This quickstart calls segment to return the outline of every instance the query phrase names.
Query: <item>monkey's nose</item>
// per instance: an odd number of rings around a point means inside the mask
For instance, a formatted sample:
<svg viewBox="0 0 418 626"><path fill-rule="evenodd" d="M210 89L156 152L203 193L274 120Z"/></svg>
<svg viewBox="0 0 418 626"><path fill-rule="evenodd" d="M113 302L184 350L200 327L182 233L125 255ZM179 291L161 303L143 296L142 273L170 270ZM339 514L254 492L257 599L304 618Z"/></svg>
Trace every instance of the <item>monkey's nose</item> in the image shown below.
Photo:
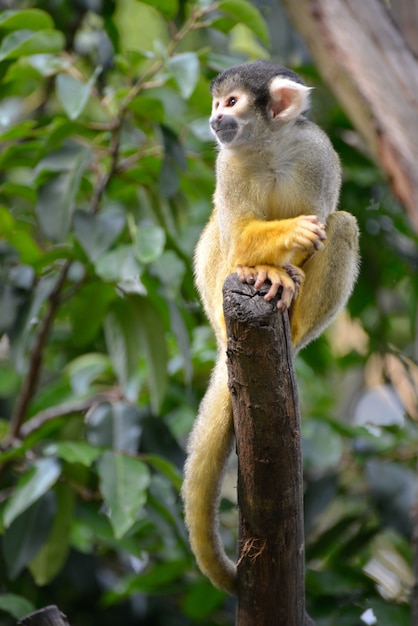
<svg viewBox="0 0 418 626"><path fill-rule="evenodd" d="M210 124L212 127L222 120L224 116L220 113L212 116L209 121L210 121Z"/></svg>
<svg viewBox="0 0 418 626"><path fill-rule="evenodd" d="M218 131L221 125L220 123L223 117L222 115L218 115L220 116L215 116L210 119L210 124L211 128L215 131Z"/></svg>

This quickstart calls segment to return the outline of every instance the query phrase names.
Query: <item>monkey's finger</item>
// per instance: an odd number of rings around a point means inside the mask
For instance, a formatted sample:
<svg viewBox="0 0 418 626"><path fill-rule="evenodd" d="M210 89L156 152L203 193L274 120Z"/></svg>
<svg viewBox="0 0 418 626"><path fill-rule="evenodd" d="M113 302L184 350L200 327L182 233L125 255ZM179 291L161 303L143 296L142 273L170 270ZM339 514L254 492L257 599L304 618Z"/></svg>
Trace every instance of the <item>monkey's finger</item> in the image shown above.
<svg viewBox="0 0 418 626"><path fill-rule="evenodd" d="M301 216L298 220L298 226L296 227L296 231L300 230L303 231L315 234L321 239L326 239L326 231L324 223L319 222L316 216Z"/></svg>
<svg viewBox="0 0 418 626"><path fill-rule="evenodd" d="M303 215L300 217L304 220L307 220L318 225L319 226L324 229L325 227L323 223L319 221L318 216L313 214L311 215Z"/></svg>
<svg viewBox="0 0 418 626"><path fill-rule="evenodd" d="M268 292L264 297L264 300L268 302L273 299L277 295L279 288L283 286L282 284L278 282L273 282L275 283L272 283L270 288Z"/></svg>
<svg viewBox="0 0 418 626"><path fill-rule="evenodd" d="M236 270L239 279L242 283L246 283L252 285L256 282L257 273L254 268L252 268L245 266L238 266Z"/></svg>
<svg viewBox="0 0 418 626"><path fill-rule="evenodd" d="M325 240L327 237L325 226L321 224L318 224L318 228L316 232L320 238L320 239Z"/></svg>
<svg viewBox="0 0 418 626"><path fill-rule="evenodd" d="M321 240L325 240L327 237L325 229L322 224L318 224L313 228L311 227L308 229L310 233L317 237Z"/></svg>
<svg viewBox="0 0 418 626"><path fill-rule="evenodd" d="M296 292L295 288L289 284L287 285L283 285L283 289L282 292L281 297L277 304L277 308L280 310L284 310L289 308L295 296Z"/></svg>
<svg viewBox="0 0 418 626"><path fill-rule="evenodd" d="M315 242L317 241L322 245L320 241L320 240L311 239L311 238L303 236L299 236L297 240L295 240L294 245L294 247L301 250L308 251L313 250L315 247Z"/></svg>
<svg viewBox="0 0 418 626"><path fill-rule="evenodd" d="M314 240L313 245L316 251L321 250L324 248L324 245L321 240Z"/></svg>
<svg viewBox="0 0 418 626"><path fill-rule="evenodd" d="M263 269L259 270L258 269L257 277L256 281L254 285L255 289L260 289L261 287L266 281L269 277L267 271ZM274 283L272 280L272 287Z"/></svg>

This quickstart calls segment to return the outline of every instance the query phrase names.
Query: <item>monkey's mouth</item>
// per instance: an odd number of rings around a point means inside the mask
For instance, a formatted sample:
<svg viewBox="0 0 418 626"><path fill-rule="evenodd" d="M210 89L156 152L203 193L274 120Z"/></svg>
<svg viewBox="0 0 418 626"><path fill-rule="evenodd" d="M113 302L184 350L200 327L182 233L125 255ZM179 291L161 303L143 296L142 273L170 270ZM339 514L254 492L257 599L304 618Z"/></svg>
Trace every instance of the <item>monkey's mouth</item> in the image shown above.
<svg viewBox="0 0 418 626"><path fill-rule="evenodd" d="M212 125L212 128L216 135L219 140L223 143L228 143L232 141L236 138L238 127L234 124L227 124L229 125L224 124L224 125L217 128Z"/></svg>
<svg viewBox="0 0 418 626"><path fill-rule="evenodd" d="M223 143L229 143L235 139L238 131L238 126L237 122L233 119L229 118L229 116L225 116L220 119L215 119L210 122L211 127L213 131L216 135L219 141Z"/></svg>

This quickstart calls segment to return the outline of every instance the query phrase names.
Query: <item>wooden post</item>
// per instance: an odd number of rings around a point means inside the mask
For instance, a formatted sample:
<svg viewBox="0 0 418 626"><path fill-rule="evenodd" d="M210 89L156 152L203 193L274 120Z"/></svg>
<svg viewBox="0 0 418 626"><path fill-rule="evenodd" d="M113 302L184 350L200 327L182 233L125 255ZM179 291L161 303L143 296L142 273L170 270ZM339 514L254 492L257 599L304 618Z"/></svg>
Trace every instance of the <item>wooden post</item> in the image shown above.
<svg viewBox="0 0 418 626"><path fill-rule="evenodd" d="M230 389L232 396L238 460L238 480L239 534L237 626L307 626L314 623L305 613L303 499L300 420L297 391L287 311L282 314L276 308L277 301L266 302L263 297L267 290L256 292L252 286L241 283L235 274L226 278L224 289L224 309L228 340L227 356Z"/></svg>
<svg viewBox="0 0 418 626"><path fill-rule="evenodd" d="M51 605L34 612L24 617L17 622L18 626L70 626L65 616L55 605Z"/></svg>

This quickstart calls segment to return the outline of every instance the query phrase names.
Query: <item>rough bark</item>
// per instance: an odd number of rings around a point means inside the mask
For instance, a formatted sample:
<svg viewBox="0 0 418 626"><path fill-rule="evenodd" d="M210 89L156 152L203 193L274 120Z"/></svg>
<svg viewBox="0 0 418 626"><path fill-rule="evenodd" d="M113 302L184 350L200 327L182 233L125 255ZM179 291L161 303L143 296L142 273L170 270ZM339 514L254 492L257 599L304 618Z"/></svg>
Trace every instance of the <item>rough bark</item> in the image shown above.
<svg viewBox="0 0 418 626"><path fill-rule="evenodd" d="M52 605L36 611L26 616L19 621L18 622L18 626L70 626L65 616L56 606Z"/></svg>
<svg viewBox="0 0 418 626"><path fill-rule="evenodd" d="M299 408L287 312L279 314L275 302L265 302L262 290L256 293L253 287L241 284L236 275L228 276L224 288L224 309L228 339L228 365L229 383L232 396L238 460L239 537L237 626L306 626L313 623L305 614L303 501L300 422Z"/></svg>
<svg viewBox="0 0 418 626"><path fill-rule="evenodd" d="M369 0L363 3L356 0L282 0L293 23L304 39L320 71L362 136L373 157L388 174L394 193L404 205L414 226L418 230L418 148L416 133L418 126L418 61L412 46L417 45L417 36L411 33L411 24L418 24L417 9L410 2L408 10L406 0L397 0L396 7L381 0ZM405 35L401 32L400 28L405 28Z"/></svg>

